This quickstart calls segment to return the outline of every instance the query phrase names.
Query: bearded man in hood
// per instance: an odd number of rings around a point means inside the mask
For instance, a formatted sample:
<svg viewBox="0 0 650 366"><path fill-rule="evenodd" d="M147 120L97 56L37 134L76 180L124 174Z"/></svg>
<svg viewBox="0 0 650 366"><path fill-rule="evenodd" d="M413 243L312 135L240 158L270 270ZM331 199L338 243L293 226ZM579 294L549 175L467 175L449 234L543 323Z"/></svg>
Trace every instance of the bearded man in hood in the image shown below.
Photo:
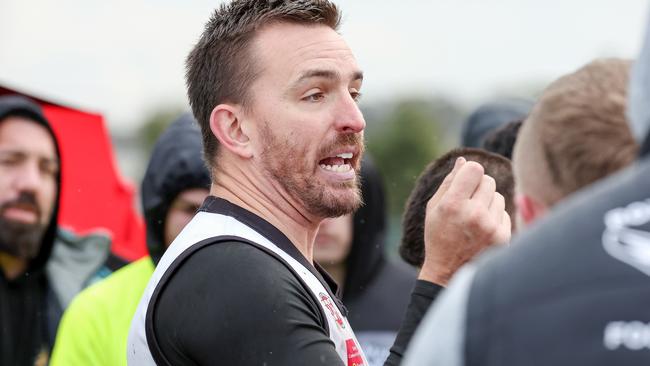
<svg viewBox="0 0 650 366"><path fill-rule="evenodd" d="M50 340L49 297L50 285L46 275L45 266L52 250L56 234L59 192L60 188L60 156L56 138L48 122L37 105L21 96L0 97L0 365L35 365L38 359L46 358L51 346Z"/></svg>

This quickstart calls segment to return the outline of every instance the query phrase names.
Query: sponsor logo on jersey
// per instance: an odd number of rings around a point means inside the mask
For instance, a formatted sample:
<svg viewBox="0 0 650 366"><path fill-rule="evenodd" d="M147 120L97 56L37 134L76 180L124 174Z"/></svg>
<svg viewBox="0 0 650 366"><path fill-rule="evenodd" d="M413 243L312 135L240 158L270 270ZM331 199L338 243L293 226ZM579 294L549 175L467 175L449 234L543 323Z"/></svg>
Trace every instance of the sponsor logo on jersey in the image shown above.
<svg viewBox="0 0 650 366"><path fill-rule="evenodd" d="M324 292L319 293L320 300L325 308L330 312L336 323L341 329L345 329L345 324L341 315L330 297Z"/></svg>
<svg viewBox="0 0 650 366"><path fill-rule="evenodd" d="M603 342L605 347L610 350L621 350L642 351L640 350L650 351L650 324L639 321L632 321L628 322L622 321L615 321L607 324L605 329Z"/></svg>
<svg viewBox="0 0 650 366"><path fill-rule="evenodd" d="M650 275L650 198L649 200L634 202L625 207L613 209L607 212L604 219L606 228L602 238L604 248L609 255L641 271L647 275Z"/></svg>
<svg viewBox="0 0 650 366"><path fill-rule="evenodd" d="M358 346L354 340L355 339L347 339L346 342L347 353L348 357L348 361L347 366L361 366L365 365L360 351Z"/></svg>

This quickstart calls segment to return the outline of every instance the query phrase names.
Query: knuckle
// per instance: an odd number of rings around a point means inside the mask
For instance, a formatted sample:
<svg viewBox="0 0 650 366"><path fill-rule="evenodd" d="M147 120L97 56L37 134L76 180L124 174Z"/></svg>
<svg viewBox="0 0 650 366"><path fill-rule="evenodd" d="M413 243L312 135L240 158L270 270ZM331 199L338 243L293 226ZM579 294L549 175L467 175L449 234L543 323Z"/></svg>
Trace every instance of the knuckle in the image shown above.
<svg viewBox="0 0 650 366"><path fill-rule="evenodd" d="M497 227L494 223L494 221L490 219L487 219L482 222L481 229L482 232L487 235L494 235L497 230L498 232Z"/></svg>
<svg viewBox="0 0 650 366"><path fill-rule="evenodd" d="M496 182L493 177L492 177L488 175L483 175L483 183L493 191L496 189Z"/></svg>
<svg viewBox="0 0 650 366"><path fill-rule="evenodd" d="M465 167L473 173L476 174L484 175L484 170L483 166L479 163L474 161L469 161L463 166Z"/></svg>
<svg viewBox="0 0 650 366"><path fill-rule="evenodd" d="M467 224L473 229L482 231L486 224L486 220L487 216L483 210L478 209L474 209L469 213L467 218L468 222Z"/></svg>
<svg viewBox="0 0 650 366"><path fill-rule="evenodd" d="M448 201L444 201L439 205L439 209L442 214L446 216L456 216L460 211L460 206L457 202L446 200Z"/></svg>
<svg viewBox="0 0 650 366"><path fill-rule="evenodd" d="M500 205L501 206L505 206L505 200L504 196L497 192L496 192L494 197L494 201Z"/></svg>
<svg viewBox="0 0 650 366"><path fill-rule="evenodd" d="M495 179L491 176L486 174L484 174L483 178L487 183L492 184L496 184L496 183Z"/></svg>

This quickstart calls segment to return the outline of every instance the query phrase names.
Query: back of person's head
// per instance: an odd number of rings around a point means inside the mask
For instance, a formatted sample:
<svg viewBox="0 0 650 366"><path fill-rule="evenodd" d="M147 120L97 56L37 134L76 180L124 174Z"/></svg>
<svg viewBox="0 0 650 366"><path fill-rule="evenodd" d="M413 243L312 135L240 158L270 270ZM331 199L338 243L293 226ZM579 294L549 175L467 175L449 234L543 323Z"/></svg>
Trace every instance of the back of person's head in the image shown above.
<svg viewBox="0 0 650 366"><path fill-rule="evenodd" d="M461 146L466 147L473 147L477 148L481 147L487 135L491 132L507 123L517 120L525 119L533 105L531 100L510 98L487 103L480 106L470 114L463 126L461 134Z"/></svg>
<svg viewBox="0 0 650 366"><path fill-rule="evenodd" d="M481 148L482 148L490 152L498 154L512 160L512 155L517 136L523 122L523 120L517 120L508 123L488 133L484 139Z"/></svg>
<svg viewBox="0 0 650 366"><path fill-rule="evenodd" d="M452 170L457 158L462 157L469 161L474 161L479 163L484 167L485 173L495 179L497 191L505 198L506 210L512 218L514 211L514 183L510 160L500 155L476 148L458 148L448 152L427 166L416 182L407 202L403 219L403 235L399 250L401 257L410 264L420 267L424 260L424 227L426 208L427 203L439 188L445 178Z"/></svg>
<svg viewBox="0 0 650 366"><path fill-rule="evenodd" d="M202 131L205 158L209 166L213 167L219 144L210 127L210 115L216 106L223 103L234 103L248 107L252 97L250 88L260 70L260 66L251 46L256 34L267 25L278 23L286 23L310 25L324 25L336 30L339 25L341 16L337 6L326 0L280 1L256 0L236 0L221 5L212 15L200 39L187 58L186 82L190 104Z"/></svg>
<svg viewBox="0 0 650 366"><path fill-rule="evenodd" d="M169 243L166 234L168 213L172 207L172 203L182 192L195 189L204 190L203 199L207 194L210 184L210 176L202 158L201 134L192 116L187 113L182 115L167 128L156 142L143 179L141 188L143 211L146 224L147 246L154 263L157 263ZM187 207L187 210L196 210L196 207Z"/></svg>
<svg viewBox="0 0 650 366"><path fill-rule="evenodd" d="M628 78L631 62L619 59L600 59L590 63L575 72L560 78L547 87L519 132L513 155L513 167L517 188L518 213L525 222L531 222L537 215L533 211L543 211L571 193L627 165L634 160L638 147L629 129L626 118L626 106Z"/></svg>

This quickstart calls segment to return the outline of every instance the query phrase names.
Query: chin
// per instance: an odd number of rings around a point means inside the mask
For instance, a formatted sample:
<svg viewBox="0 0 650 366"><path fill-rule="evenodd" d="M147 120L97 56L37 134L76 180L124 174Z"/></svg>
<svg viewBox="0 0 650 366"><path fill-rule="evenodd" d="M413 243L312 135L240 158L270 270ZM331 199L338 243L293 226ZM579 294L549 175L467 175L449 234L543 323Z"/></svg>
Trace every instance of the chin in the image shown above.
<svg viewBox="0 0 650 366"><path fill-rule="evenodd" d="M353 189L348 189L348 192L343 193L339 192L324 194L323 200L314 208L320 212L320 216L324 218L334 218L353 213L360 207L362 203L360 195L357 188Z"/></svg>

